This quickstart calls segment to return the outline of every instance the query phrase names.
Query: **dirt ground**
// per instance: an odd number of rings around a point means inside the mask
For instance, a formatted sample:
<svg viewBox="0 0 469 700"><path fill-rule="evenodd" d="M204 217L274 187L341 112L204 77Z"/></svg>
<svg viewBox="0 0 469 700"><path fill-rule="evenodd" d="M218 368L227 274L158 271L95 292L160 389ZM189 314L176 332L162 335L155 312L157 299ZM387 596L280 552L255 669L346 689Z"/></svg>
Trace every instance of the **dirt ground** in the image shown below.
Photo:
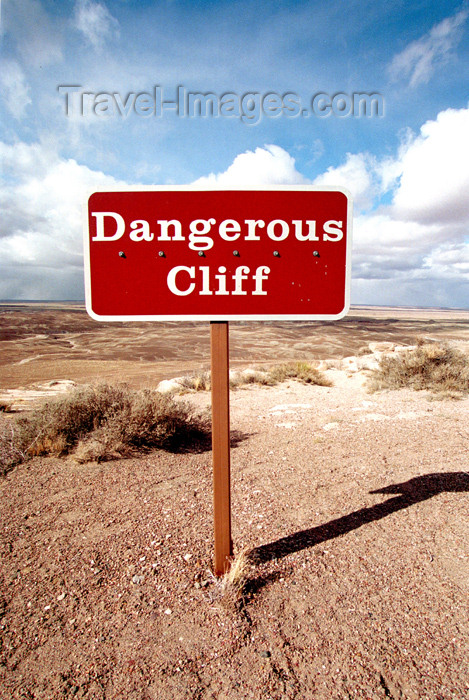
<svg viewBox="0 0 469 700"><path fill-rule="evenodd" d="M232 529L235 554L247 549L250 563L243 597L234 598L211 573L213 551L211 451L201 448L181 454L154 451L133 459L84 464L61 458L37 458L15 468L1 480L0 696L1 700L70 698L135 700L348 699L462 700L469 697L469 428L469 401L430 401L426 393L407 390L367 394L362 374L332 371L333 387L308 386L291 381L275 387L241 388L231 393ZM396 323L414 325L403 330L409 336L446 334L461 343L467 336L467 320L429 320L358 319L349 345L364 345L374 333L387 340ZM277 329L258 330L267 352L289 359L292 340ZM2 387L28 386L38 375L19 377L15 386L12 357L2 368ZM184 397L202 410L211 404L209 394L199 393ZM318 329L305 328L305 337L317 337ZM22 349L27 333L11 342ZM300 329L295 329L295 343L302 343ZM76 377L49 373L48 379ZM32 369L35 359L18 366ZM49 325L46 335L60 335Z"/></svg>

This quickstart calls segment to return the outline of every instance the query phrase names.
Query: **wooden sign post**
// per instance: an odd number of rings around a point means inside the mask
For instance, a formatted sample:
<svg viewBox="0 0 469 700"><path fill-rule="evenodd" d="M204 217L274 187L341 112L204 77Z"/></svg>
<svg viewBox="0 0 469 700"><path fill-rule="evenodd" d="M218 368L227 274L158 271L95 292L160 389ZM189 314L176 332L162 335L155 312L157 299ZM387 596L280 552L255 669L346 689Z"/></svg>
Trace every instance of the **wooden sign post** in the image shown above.
<svg viewBox="0 0 469 700"><path fill-rule="evenodd" d="M213 495L214 509L214 537L215 541L214 556L214 571L217 576L222 575L228 571L233 550L231 536L230 474L230 431L229 408L229 323L223 322L211 322L211 375L212 421Z"/></svg>
<svg viewBox="0 0 469 700"><path fill-rule="evenodd" d="M195 187L156 187L94 192L87 198L84 209L84 236L86 308L91 317L99 321L211 321L213 483L214 487L215 573L222 576L229 569L232 552L230 506L230 456L228 321L292 321L332 320L342 318L349 309L352 207L349 194L340 188L316 189L308 185L250 188L241 190Z"/></svg>

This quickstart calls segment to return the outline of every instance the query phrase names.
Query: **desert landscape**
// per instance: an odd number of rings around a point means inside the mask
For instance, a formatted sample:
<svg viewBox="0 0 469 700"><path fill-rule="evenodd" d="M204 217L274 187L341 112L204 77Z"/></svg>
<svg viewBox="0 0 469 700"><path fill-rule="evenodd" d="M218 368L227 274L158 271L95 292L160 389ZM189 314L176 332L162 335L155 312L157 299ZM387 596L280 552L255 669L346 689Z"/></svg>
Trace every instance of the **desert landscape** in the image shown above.
<svg viewBox="0 0 469 700"><path fill-rule="evenodd" d="M262 366L264 373L284 362L309 362L328 380L321 386L292 376L272 385L242 384L231 391L232 536L240 575L231 581L213 576L212 471L210 443L202 440L181 449L151 449L103 460L77 460L73 454L34 456L7 470L1 481L0 699L74 699L320 699L461 700L469 696L469 506L469 396L406 387L370 392L370 380L384 357L395 357L420 343L447 345L464 353L469 353L469 311L354 307L346 318L332 323L230 323L231 367L235 372ZM197 375L209 367L209 323L96 323L79 304L0 304L0 400L9 411L1 416L4 433L18 419L58 395L63 396L86 384L126 382L133 390L164 388L163 380ZM196 415L207 416L211 393L187 387L173 401L189 404Z"/></svg>
<svg viewBox="0 0 469 700"><path fill-rule="evenodd" d="M0 391L32 388L38 384L67 379L81 384L91 381L123 381L135 387L156 387L160 380L210 368L210 337L209 324L204 322L132 323L99 323L89 317L82 304L74 303L0 303ZM332 323L316 322L230 322L230 366L234 368L258 365L271 365L290 360L317 360L353 356L370 343L388 341L397 344L413 344L419 337L462 344L469 342L469 311L456 311L354 307L344 319Z"/></svg>

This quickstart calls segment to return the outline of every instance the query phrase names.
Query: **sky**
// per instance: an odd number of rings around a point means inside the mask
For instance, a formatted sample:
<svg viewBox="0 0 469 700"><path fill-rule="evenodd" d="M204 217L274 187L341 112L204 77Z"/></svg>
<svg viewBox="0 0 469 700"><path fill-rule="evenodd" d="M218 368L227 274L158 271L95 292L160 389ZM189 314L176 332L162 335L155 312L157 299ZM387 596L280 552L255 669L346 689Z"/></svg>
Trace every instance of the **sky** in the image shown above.
<svg viewBox="0 0 469 700"><path fill-rule="evenodd" d="M84 300L82 206L86 192L118 187L199 184L230 187L306 184L348 188L354 203L351 304L469 308L469 2L444 0L239 0L158 0L2 0L0 34L0 300ZM210 95L204 117L198 111L197 94Z"/></svg>

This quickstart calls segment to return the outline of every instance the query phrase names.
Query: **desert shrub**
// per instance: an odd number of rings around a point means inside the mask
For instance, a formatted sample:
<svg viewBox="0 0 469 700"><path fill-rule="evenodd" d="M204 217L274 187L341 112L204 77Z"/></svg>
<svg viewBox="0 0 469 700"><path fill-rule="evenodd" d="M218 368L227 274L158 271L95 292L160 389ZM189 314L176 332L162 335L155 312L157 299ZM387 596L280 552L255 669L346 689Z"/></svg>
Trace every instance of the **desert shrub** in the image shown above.
<svg viewBox="0 0 469 700"><path fill-rule="evenodd" d="M192 374L183 378L182 383L183 388L196 391L209 391L211 388L211 375L210 371L201 371L199 372L195 372Z"/></svg>
<svg viewBox="0 0 469 700"><path fill-rule="evenodd" d="M207 436L208 431L207 422L202 418L193 415L189 406L157 392L132 390L126 385L100 385L93 387L78 388L66 396L47 403L29 416L19 418L11 424L10 431L0 435L0 455L5 455L6 469L31 456L50 454L60 455L69 453L75 449L77 461L102 460L123 456L144 448L156 447L175 449Z"/></svg>
<svg viewBox="0 0 469 700"><path fill-rule="evenodd" d="M469 357L460 351L443 344L437 343L420 342L415 348L396 354L384 355L380 361L379 369L374 371L369 383L369 389L373 391L384 389L393 389L408 387L418 390L428 390L434 393L450 395L456 395L469 392Z"/></svg>
<svg viewBox="0 0 469 700"><path fill-rule="evenodd" d="M268 372L261 370L254 370L247 372L242 372L231 374L229 381L230 388L234 389L247 384L273 384ZM191 391L211 391L211 371L199 371L185 377L181 382L182 388Z"/></svg>
<svg viewBox="0 0 469 700"><path fill-rule="evenodd" d="M238 597L242 592L245 585L248 579L248 575L250 566L249 553L247 549L242 549L232 561L228 572L224 574L222 581L222 585L225 591L229 589Z"/></svg>
<svg viewBox="0 0 469 700"><path fill-rule="evenodd" d="M123 444L119 445L109 439L110 436L104 435L93 435L89 437L83 438L79 441L74 451L73 456L74 460L79 463L108 461L115 458L116 459L124 456L125 452Z"/></svg>
<svg viewBox="0 0 469 700"><path fill-rule="evenodd" d="M81 387L74 390L67 395L46 403L30 415L18 419L18 426L24 442L28 444L27 452L30 456L48 454L63 454L69 452L82 437L99 428L102 424L111 420L125 409L131 401L132 392L124 385L114 386L104 385Z"/></svg>
<svg viewBox="0 0 469 700"><path fill-rule="evenodd" d="M286 380L292 378L307 383L324 386L332 386L332 384L321 372L317 370L310 364L306 362L292 362L276 366L267 370L262 368L236 373L229 378L230 388L235 389L246 385L255 384L267 386L273 386ZM209 391L211 388L211 376L209 370L185 377L182 383L183 387L189 390L202 391Z"/></svg>
<svg viewBox="0 0 469 700"><path fill-rule="evenodd" d="M249 580L249 573L251 566L249 559L249 554L247 550L242 550L232 561L229 570L224 575L218 583L218 589L221 605L232 612L241 612L245 606L246 600L245 588Z"/></svg>
<svg viewBox="0 0 469 700"><path fill-rule="evenodd" d="M238 373L234 376L230 378L230 388L237 388L241 386L253 384L262 385L267 385L272 386L274 382L268 371L261 369L254 369L252 370Z"/></svg>
<svg viewBox="0 0 469 700"><path fill-rule="evenodd" d="M195 435L202 426L199 420L192 415L188 404L176 401L169 396L146 390L145 391L135 392L129 405L112 419L112 421L108 421L102 429L116 436L117 440L125 445L136 447L172 447L184 442L186 438Z"/></svg>
<svg viewBox="0 0 469 700"><path fill-rule="evenodd" d="M275 383L279 383L289 379L296 379L306 383L322 386L332 386L332 382L324 376L324 374L315 368L310 363L304 362L291 362L274 367L270 371L270 376Z"/></svg>
<svg viewBox="0 0 469 700"><path fill-rule="evenodd" d="M15 466L26 458L26 450L27 446L22 439L22 437L17 427L16 421L3 418L1 418L0 423L0 475L4 475Z"/></svg>

